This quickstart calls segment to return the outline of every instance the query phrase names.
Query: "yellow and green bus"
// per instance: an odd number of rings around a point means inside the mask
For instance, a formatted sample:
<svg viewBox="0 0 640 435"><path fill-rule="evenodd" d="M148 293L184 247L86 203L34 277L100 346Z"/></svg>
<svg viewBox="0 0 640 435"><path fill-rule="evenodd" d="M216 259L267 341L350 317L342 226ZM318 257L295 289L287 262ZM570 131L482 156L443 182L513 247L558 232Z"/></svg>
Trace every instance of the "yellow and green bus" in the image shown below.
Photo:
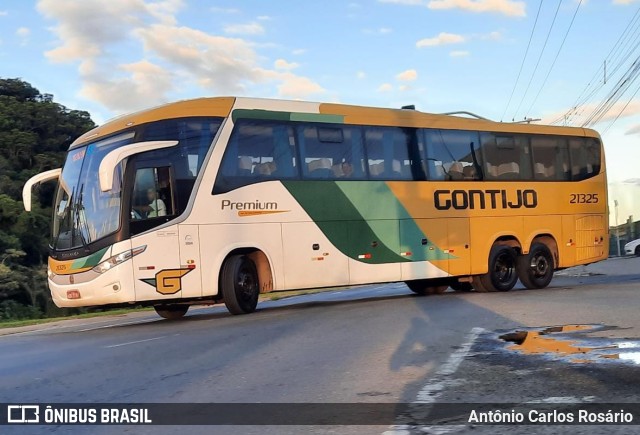
<svg viewBox="0 0 640 435"><path fill-rule="evenodd" d="M59 181L54 207L48 279L54 302L62 307L134 304L153 305L163 318L180 318L192 304L208 304L223 301L233 315L255 311L260 292L404 281L417 294L440 293L449 287L462 291L509 291L519 279L526 288L544 288L550 283L554 270L603 260L608 254L608 212L604 153L598 133L590 129L493 122L485 119L425 113L409 109L390 109L280 100L222 97L182 101L117 118L81 136L70 147L63 169L53 169L29 179L23 190L25 208L30 209L32 185L48 180Z"/></svg>

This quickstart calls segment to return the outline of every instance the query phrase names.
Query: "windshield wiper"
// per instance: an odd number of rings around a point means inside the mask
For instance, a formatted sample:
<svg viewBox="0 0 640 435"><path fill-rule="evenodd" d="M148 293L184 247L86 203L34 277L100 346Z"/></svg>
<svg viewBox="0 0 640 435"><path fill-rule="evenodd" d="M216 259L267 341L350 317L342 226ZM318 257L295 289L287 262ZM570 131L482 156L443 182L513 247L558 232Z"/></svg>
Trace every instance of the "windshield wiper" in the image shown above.
<svg viewBox="0 0 640 435"><path fill-rule="evenodd" d="M74 230L77 227L83 247L86 247L89 242L85 236L84 231L82 231L86 229L88 237L90 231L86 222L86 214L80 212L84 212L85 209L83 203L83 194L84 184L82 184L79 191L78 200L74 208L74 219L77 225L73 226Z"/></svg>

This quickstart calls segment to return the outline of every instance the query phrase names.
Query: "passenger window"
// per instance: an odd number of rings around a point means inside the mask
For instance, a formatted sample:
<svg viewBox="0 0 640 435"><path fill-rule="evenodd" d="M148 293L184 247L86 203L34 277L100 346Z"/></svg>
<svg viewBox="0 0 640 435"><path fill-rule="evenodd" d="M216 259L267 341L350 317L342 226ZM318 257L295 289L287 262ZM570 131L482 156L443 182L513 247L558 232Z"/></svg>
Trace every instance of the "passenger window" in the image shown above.
<svg viewBox="0 0 640 435"><path fill-rule="evenodd" d="M571 180L571 169L569 166L569 157L566 139L559 137L538 135L531 137L531 145L533 160L533 170L535 180Z"/></svg>
<svg viewBox="0 0 640 435"><path fill-rule="evenodd" d="M303 163L302 166L304 178L317 179L357 180L365 178L364 159L360 129L356 127L316 124L302 124L296 128Z"/></svg>
<svg viewBox="0 0 640 435"><path fill-rule="evenodd" d="M478 133L473 131L442 130L436 129L426 129L425 134L427 171L428 179L433 180L478 180L482 178L482 169Z"/></svg>
<svg viewBox="0 0 640 435"><path fill-rule="evenodd" d="M592 138L570 138L569 145L572 168L571 169L572 180L583 180L592 177L600 172L600 145L598 141Z"/></svg>
<svg viewBox="0 0 640 435"><path fill-rule="evenodd" d="M150 158L154 156L161 157L172 163L174 180L176 215L180 213L186 209L198 175L201 171L207 154L222 122L221 118L192 117L173 119L152 123L145 126L141 141L159 141L176 140L180 143L176 146L154 151L144 155Z"/></svg>
<svg viewBox="0 0 640 435"><path fill-rule="evenodd" d="M267 180L297 178L299 173L296 159L294 130L290 125L258 120L244 120L240 119L236 123L225 152L214 192L219 193L249 184Z"/></svg>
<svg viewBox="0 0 640 435"><path fill-rule="evenodd" d="M485 180L524 180L531 179L531 155L527 136L518 135L514 136L510 135L487 133L481 133L481 138L484 164L483 171Z"/></svg>
<svg viewBox="0 0 640 435"><path fill-rule="evenodd" d="M146 168L138 169L135 175L134 187L131 200L131 207L130 214L131 220L136 221L175 215L171 179L171 171L169 167L159 167L157 168Z"/></svg>
<svg viewBox="0 0 640 435"><path fill-rule="evenodd" d="M365 143L367 155L367 165L370 179L401 180L409 180L413 179L412 170L413 163L410 155L411 138L405 129L389 127L365 127Z"/></svg>

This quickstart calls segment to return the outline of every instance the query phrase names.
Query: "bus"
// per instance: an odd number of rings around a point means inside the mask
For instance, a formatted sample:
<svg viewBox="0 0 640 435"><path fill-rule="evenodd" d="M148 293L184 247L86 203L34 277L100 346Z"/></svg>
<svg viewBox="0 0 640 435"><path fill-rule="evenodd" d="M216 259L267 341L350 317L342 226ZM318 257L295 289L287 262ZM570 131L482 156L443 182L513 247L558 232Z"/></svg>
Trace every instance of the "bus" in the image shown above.
<svg viewBox="0 0 640 435"><path fill-rule="evenodd" d="M511 290L518 280L529 290L548 287L555 270L604 260L608 254L608 210L604 153L599 135L591 129L495 122L478 117L423 113L412 108L392 109L269 99L221 97L180 101L114 119L80 136L70 147L63 167L36 175L23 186L24 207L30 210L33 185L57 179L48 265L48 282L54 303L60 307L152 305L162 318L180 319L191 305L223 302L232 314L253 313L262 292L404 281L413 292L424 295L448 290L487 292Z"/></svg>

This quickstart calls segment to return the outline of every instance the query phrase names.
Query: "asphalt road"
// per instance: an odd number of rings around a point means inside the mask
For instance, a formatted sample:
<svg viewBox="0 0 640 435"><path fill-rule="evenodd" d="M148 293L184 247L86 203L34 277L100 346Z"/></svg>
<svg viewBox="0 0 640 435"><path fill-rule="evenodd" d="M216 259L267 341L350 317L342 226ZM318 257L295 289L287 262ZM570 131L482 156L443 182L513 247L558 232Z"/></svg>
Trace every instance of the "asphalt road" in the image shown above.
<svg viewBox="0 0 640 435"><path fill-rule="evenodd" d="M640 258L609 260L600 264L563 271L546 290L525 290L518 287L509 293L449 293L425 297L414 296L403 284L380 285L301 296L261 303L257 312L248 316L230 316L222 306L193 309L183 321L165 321L148 312L113 317L77 320L19 330L0 336L0 402L24 403L103 402L127 403L176 402L288 403L423 403L422 411L443 402L468 403L640 402L640 315ZM418 426L407 415L386 426L241 426L188 426L179 430L184 433L413 433L530 433L532 426L471 426L463 415L444 418L448 426ZM175 433L176 427L90 426L0 427L2 433ZM578 355L535 348L504 340L499 336L519 331L532 337L549 326L590 325L576 332L546 331L541 344L553 339L580 349ZM629 427L583 426L579 427L535 426L538 433L629 433Z"/></svg>

